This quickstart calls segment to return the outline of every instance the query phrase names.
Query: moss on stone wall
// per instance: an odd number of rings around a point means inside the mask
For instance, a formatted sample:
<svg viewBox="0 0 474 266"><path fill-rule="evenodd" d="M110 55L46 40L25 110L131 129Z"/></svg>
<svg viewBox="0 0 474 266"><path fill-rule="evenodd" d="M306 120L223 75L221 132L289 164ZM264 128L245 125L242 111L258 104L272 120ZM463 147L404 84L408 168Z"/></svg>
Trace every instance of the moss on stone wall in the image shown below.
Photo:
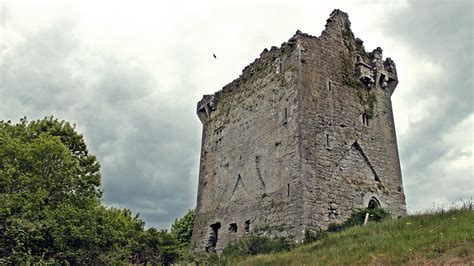
<svg viewBox="0 0 474 266"><path fill-rule="evenodd" d="M350 27L350 23L347 19L344 23L344 27L342 30L343 41L345 46L351 53L355 50L354 45L354 41L355 37Z"/></svg>
<svg viewBox="0 0 474 266"><path fill-rule="evenodd" d="M351 53L347 51L343 53L342 58L342 75L343 83L348 86L357 89L358 87L358 83L354 77L353 65Z"/></svg>
<svg viewBox="0 0 474 266"><path fill-rule="evenodd" d="M368 88L366 88L359 82L355 79L354 70L354 66L353 55L355 51L354 45L354 41L355 37L350 27L350 22L346 20L342 32L344 45L348 49L342 53L342 75L343 83L348 86L352 88L356 89L359 100L364 109L363 112L367 114L371 119L374 115L374 110L376 101L377 101L375 93Z"/></svg>
<svg viewBox="0 0 474 266"><path fill-rule="evenodd" d="M356 90L357 95L360 101L360 104L364 107L363 112L367 114L371 119L374 115L375 104L377 100L375 93L369 88L366 88L359 83L354 77L353 64L352 60L351 53L347 51L343 53L342 60L342 79L344 84Z"/></svg>
<svg viewBox="0 0 474 266"><path fill-rule="evenodd" d="M371 117L374 117L375 110L374 112L376 102L377 100L375 93L371 90L366 88L360 88L357 90L357 94L359 98L360 102L364 109L364 113L366 113L368 117L373 118Z"/></svg>

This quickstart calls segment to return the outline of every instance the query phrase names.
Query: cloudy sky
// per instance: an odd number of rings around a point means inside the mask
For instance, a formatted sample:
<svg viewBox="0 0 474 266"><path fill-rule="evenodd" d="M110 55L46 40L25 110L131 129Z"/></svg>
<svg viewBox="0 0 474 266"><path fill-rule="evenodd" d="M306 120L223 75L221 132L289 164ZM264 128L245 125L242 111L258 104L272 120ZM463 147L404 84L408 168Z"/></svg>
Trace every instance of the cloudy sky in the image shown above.
<svg viewBox="0 0 474 266"><path fill-rule="evenodd" d="M107 205L125 207L139 213L149 226L166 228L173 220L195 206L197 186L201 125L195 113L196 102L205 94L213 93L238 76L244 67L255 59L263 49L286 42L297 29L316 36L320 34L331 11L337 8L349 13L355 35L363 40L368 52L381 45L385 56L393 58L397 65L400 82L392 98L397 130L404 184L409 213L474 197L474 183L473 42L473 25L474 9L472 1L281 1L191 1L187 2L165 1L83 1L0 1L0 119L17 121L25 115L31 120L51 115L77 124L77 128L84 135L91 152L98 156L102 166L104 201Z"/></svg>

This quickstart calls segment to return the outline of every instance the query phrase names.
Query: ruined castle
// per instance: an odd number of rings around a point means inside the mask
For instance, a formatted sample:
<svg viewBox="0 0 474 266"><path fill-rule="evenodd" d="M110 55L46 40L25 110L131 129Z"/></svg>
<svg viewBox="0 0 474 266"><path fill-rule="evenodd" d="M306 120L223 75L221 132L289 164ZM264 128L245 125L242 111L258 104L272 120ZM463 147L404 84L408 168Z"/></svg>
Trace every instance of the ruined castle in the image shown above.
<svg viewBox="0 0 474 266"><path fill-rule="evenodd" d="M361 40L353 36L347 14L339 10L334 10L327 21L326 28L318 38L299 31L279 48L265 49L257 59L243 70L242 75L213 95L205 95L197 106L197 113L203 125L196 217L193 230L192 247L194 251L218 251L244 235L252 234L287 238L301 243L307 230L322 230L332 223L340 223L348 219L353 211L360 208L382 206L395 217L406 214L406 209L391 101L391 97L398 82L395 64L390 58L383 60L381 48L367 53Z"/></svg>

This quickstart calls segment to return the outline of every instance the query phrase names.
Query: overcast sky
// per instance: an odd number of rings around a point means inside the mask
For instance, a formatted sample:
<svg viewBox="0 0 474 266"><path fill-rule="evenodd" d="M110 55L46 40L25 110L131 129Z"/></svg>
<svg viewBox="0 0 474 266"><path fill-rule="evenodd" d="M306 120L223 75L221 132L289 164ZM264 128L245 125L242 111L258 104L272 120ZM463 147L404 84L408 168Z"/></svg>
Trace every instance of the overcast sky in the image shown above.
<svg viewBox="0 0 474 266"><path fill-rule="evenodd" d="M400 83L392 97L408 210L413 212L474 197L474 181L473 46L473 25L474 9L472 1L263 1L210 2L206 1L81 1L0 1L0 119L17 121L25 115L31 120L51 115L77 124L78 129L84 136L91 152L97 156L102 166L104 201L106 205L124 207L139 213L149 226L167 228L173 220L195 206L200 150L201 124L195 113L196 104L203 94L213 93L239 76L243 68L255 59L262 50L286 41L298 30L319 36L331 11L337 7L348 13L355 35L363 40L367 51L381 46L385 56L396 60Z"/></svg>

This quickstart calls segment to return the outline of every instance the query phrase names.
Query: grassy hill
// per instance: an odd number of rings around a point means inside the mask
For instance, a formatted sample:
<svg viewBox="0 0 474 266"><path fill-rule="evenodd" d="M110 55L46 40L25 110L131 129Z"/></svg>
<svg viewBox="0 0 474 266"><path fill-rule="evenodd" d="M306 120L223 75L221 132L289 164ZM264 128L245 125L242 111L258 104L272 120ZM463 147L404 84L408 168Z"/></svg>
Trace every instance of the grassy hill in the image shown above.
<svg viewBox="0 0 474 266"><path fill-rule="evenodd" d="M474 212L471 207L458 210L442 211L432 214L415 215L393 220L389 220L378 223L370 223L364 227L354 227L338 233L330 233L321 239L315 242L298 246L287 252L243 257L220 258L218 263L236 265L368 265L398 265L402 264L417 265L430 264L443 265L474 264Z"/></svg>

